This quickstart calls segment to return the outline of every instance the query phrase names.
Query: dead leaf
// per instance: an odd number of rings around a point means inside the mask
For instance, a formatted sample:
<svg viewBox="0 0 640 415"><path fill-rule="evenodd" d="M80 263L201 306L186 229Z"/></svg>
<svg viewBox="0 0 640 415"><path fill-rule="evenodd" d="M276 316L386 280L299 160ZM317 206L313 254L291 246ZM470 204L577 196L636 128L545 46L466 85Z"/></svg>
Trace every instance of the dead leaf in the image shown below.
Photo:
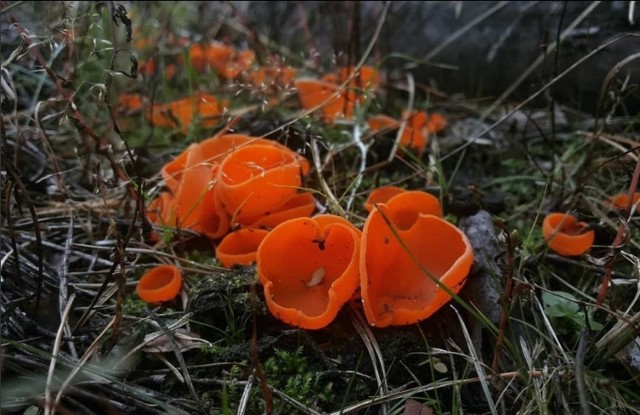
<svg viewBox="0 0 640 415"><path fill-rule="evenodd" d="M177 329L172 333L181 353L194 349L212 345L211 343L203 339L197 337L186 329ZM167 353L173 351L172 343L164 332L159 331L146 335L145 340L146 346L141 350L151 353Z"/></svg>
<svg viewBox="0 0 640 415"><path fill-rule="evenodd" d="M405 406L404 410L403 415L433 415L433 409L422 404L417 401L409 399L405 402Z"/></svg>

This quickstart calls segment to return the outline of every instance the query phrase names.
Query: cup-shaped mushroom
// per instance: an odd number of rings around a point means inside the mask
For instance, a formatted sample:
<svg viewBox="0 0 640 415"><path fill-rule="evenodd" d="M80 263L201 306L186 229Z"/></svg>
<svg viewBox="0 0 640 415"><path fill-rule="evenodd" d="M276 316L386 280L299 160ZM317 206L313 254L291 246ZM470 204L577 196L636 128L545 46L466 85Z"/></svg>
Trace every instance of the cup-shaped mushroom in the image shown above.
<svg viewBox="0 0 640 415"><path fill-rule="evenodd" d="M161 192L148 204L146 212L148 220L151 222L161 226L168 225L167 220L167 214L170 210L173 202L173 197L170 193L166 192Z"/></svg>
<svg viewBox="0 0 640 415"><path fill-rule="evenodd" d="M386 203L393 197L399 194L407 191L408 190L395 186L383 186L373 190L369 195L367 199L364 204L365 210L369 212L374 208L375 204L382 203Z"/></svg>
<svg viewBox="0 0 640 415"><path fill-rule="evenodd" d="M640 192L633 193L631 201L629 201L629 195L626 193L620 193L610 197L607 201L612 208L621 209L625 209L625 210L629 207L633 210L635 206L636 211L640 211Z"/></svg>
<svg viewBox="0 0 640 415"><path fill-rule="evenodd" d="M181 179L179 183L174 196L173 211L169 225L184 228L188 228L198 232L202 232L202 223L203 201L208 193L211 189L211 166L204 161L199 147L194 147L187 155L186 163L181 175Z"/></svg>
<svg viewBox="0 0 640 415"><path fill-rule="evenodd" d="M306 329L320 329L332 322L345 302L351 298L359 284L359 269L360 231L342 223L332 222L323 227L312 218L296 218L280 224L267 235L258 249L257 260L257 271L264 288L265 298L268 308L275 317L289 324Z"/></svg>
<svg viewBox="0 0 640 415"><path fill-rule="evenodd" d="M542 231L544 239L550 249L563 256L578 256L589 251L593 244L595 237L595 231L587 229L587 223L580 221L574 216L568 213L556 212L546 215L543 221Z"/></svg>
<svg viewBox="0 0 640 415"><path fill-rule="evenodd" d="M154 104L151 111L145 114L155 126L171 128L179 127L185 132L196 117L199 117L203 127L212 127L216 125L220 116L228 105L228 101L219 99L212 95L203 93L198 93L182 99L167 103Z"/></svg>
<svg viewBox="0 0 640 415"><path fill-rule="evenodd" d="M167 187L171 192L175 192L182 178L182 174L186 166L187 160L190 153L198 148L198 144L192 144L172 160L167 163L162 167L161 172L162 177Z"/></svg>
<svg viewBox="0 0 640 415"><path fill-rule="evenodd" d="M226 134L212 137L203 141L200 145L206 148L202 150L206 160L216 163L222 162L225 157L237 149L245 146L258 144L265 145L271 145L283 151L291 154L300 165L301 171L303 175L308 175L310 167L309 161L301 155L295 152L289 148L273 140L241 134Z"/></svg>
<svg viewBox="0 0 640 415"><path fill-rule="evenodd" d="M262 215L273 211L282 205L296 193L301 184L300 165L292 153L271 145L257 144L252 144L241 147L225 158L221 165L217 185L217 196L225 210L230 214L233 220L240 222L241 218Z"/></svg>
<svg viewBox="0 0 640 415"><path fill-rule="evenodd" d="M367 88L376 89L379 83L379 73L374 67L365 65L360 68L358 72L350 82L348 86L366 90ZM353 74L355 67L351 66L352 67L343 67L339 69L337 82L342 83Z"/></svg>
<svg viewBox="0 0 640 415"><path fill-rule="evenodd" d="M170 301L174 299L179 294L182 283L182 277L179 268L173 265L159 265L149 270L142 276L137 285L136 290L139 297L144 301L150 303L156 303Z"/></svg>
<svg viewBox="0 0 640 415"><path fill-rule="evenodd" d="M198 43L193 45L189 50L191 64L196 70L201 71L206 68L207 63L217 70L225 67L227 63L231 58L235 51L233 47L222 44L223 43L213 42L215 43L204 44Z"/></svg>
<svg viewBox="0 0 640 415"><path fill-rule="evenodd" d="M380 327L411 324L428 318L450 300L451 296L440 284L446 287L453 293L458 293L465 282L473 262L473 248L462 231L438 216L419 214L413 223L407 228L395 227L392 223L393 212L389 206L380 203L369 215L363 228L360 263L361 295L366 318L371 325Z"/></svg>
<svg viewBox="0 0 640 415"><path fill-rule="evenodd" d="M430 134L434 134L439 132L445 129L447 125L447 121L445 117L438 113L429 114L427 124L427 129Z"/></svg>
<svg viewBox="0 0 640 415"><path fill-rule="evenodd" d="M308 79L300 79L295 81L295 85L298 90L300 101L304 109L310 110L316 108L322 108L323 115L326 122L332 122L337 118L351 118L353 113L356 97L353 91L339 91L339 87L332 83L318 80ZM337 96L332 97L335 93Z"/></svg>
<svg viewBox="0 0 640 415"><path fill-rule="evenodd" d="M369 128L375 133L381 130L391 130L398 129L400 125L399 121L389 116L382 114L378 114L368 119L368 124Z"/></svg>
<svg viewBox="0 0 640 415"><path fill-rule="evenodd" d="M217 196L217 188L216 184L218 177L219 165L214 165L210 171L210 178L209 187L204 196L201 203L202 204L200 224L200 231L211 239L218 239L226 235L230 227L230 220L229 215L222 207Z"/></svg>
<svg viewBox="0 0 640 415"><path fill-rule="evenodd" d="M319 224L321 228L325 228L332 224L343 224L351 229L359 235L361 234L361 231L344 217L332 214L320 214L313 216L313 220Z"/></svg>
<svg viewBox="0 0 640 415"><path fill-rule="evenodd" d="M248 226L252 228L271 229L284 222L290 219L305 217L310 217L313 212L316 208L316 199L308 192L302 192L294 195L289 199L280 207L273 212L246 219L241 225Z"/></svg>
<svg viewBox="0 0 640 415"><path fill-rule="evenodd" d="M268 233L268 230L246 228L242 228L233 232L229 233L220 241L215 250L217 259L224 267L229 268L235 265L244 266L248 266L255 262L258 248Z"/></svg>
<svg viewBox="0 0 640 415"><path fill-rule="evenodd" d="M388 200L386 204L389 210L389 219L393 225L402 230L409 229L415 222L420 214L431 215L442 217L442 209L439 200L434 196L428 193L421 191L405 191L399 193Z"/></svg>

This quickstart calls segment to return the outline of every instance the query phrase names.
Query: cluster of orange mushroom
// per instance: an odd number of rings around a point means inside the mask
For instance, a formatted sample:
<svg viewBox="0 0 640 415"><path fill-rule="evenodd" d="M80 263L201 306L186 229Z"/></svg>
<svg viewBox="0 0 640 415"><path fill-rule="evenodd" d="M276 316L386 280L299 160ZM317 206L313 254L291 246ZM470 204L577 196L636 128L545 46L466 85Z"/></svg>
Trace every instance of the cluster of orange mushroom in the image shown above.
<svg viewBox="0 0 640 415"><path fill-rule="evenodd" d="M310 168L305 159L287 148L269 140L237 134L227 134L214 137L191 146L163 168L162 173L168 191L160 194L149 206L148 215L152 222L166 226L188 228L216 240L216 257L224 267L257 263L257 272L264 289L267 306L274 316L288 324L307 329L320 329L332 322L343 305L352 299L360 297L368 323L377 327L411 324L427 318L439 309L462 288L473 262L473 250L465 235L443 218L439 199L425 192L386 187L373 191L365 204L369 214L362 231L342 217L328 214L312 215L316 202L308 192L300 192L301 178ZM175 270L162 265L160 270L153 269L141 279L138 291L140 297L150 302L167 301L177 296ZM162 284L172 293L159 295Z"/></svg>
<svg viewBox="0 0 640 415"><path fill-rule="evenodd" d="M443 130L446 126L446 120L441 114L437 113L429 114L424 111L414 111L410 112L403 112L402 118L406 120L406 124L401 134L399 143L402 148L408 148L414 150L420 155L424 153L431 136ZM367 123L373 133L384 130L394 130L400 128L402 122L384 114L380 114L370 118Z"/></svg>
<svg viewBox="0 0 640 415"><path fill-rule="evenodd" d="M321 79L300 78L295 81L295 86L298 90L299 98L303 108L309 110L321 108L324 120L331 123L338 118L352 119L356 103L361 103L365 100L364 91L369 90L374 90L378 87L379 79L378 71L369 66L363 66L356 73L354 67L342 68L337 72L324 75ZM340 87L346 82L345 88Z"/></svg>
<svg viewBox="0 0 640 415"><path fill-rule="evenodd" d="M366 316L372 325L382 326L413 323L428 317L450 299L462 286L473 260L472 250L464 234L443 219L439 201L426 193L384 189L373 193L367 204L370 213L362 231L341 217L330 215L312 216L317 203L311 193L302 190L303 179L310 167L306 158L271 140L240 134L221 133L190 146L163 167L161 173L165 187L148 205L147 214L149 221L163 229L190 230L214 241L216 258L223 267L244 266L257 262L258 275L264 286L268 307L275 316L288 323L310 329L326 327L347 301L361 296ZM191 45L187 57L195 71L213 70L222 80L239 80L260 87L278 84L278 90L294 83L303 109L320 109L325 122L353 118L357 105L362 105L379 84L379 72L370 66L342 68L319 79L296 78L295 69L282 65L255 68L255 54L249 50L241 50L216 42ZM216 126L229 105L228 101L203 91L186 98L149 107L145 99L135 95L122 95L120 104L123 110L134 111L147 108L145 115L154 126L186 130L197 118L205 129ZM163 264L144 275L136 289L140 298L149 302L170 301L178 295L182 283L179 269ZM423 152L430 134L445 126L442 116L415 112L402 117L408 119L400 145ZM426 239L420 243L415 235L429 228L449 239L456 252L447 256L439 252L437 242ZM398 128L402 123L384 115L369 121L371 131ZM390 289L387 280L390 272L397 272L407 282ZM151 59L143 67L145 75L153 72L156 64ZM383 249L393 250L393 256L378 254ZM178 46L186 47L182 40L174 40Z"/></svg>
<svg viewBox="0 0 640 415"><path fill-rule="evenodd" d="M271 140L240 134L221 134L192 145L163 167L161 172L167 191L160 193L148 206L148 216L151 221L159 225L192 230L201 233L214 240L221 238L236 227L269 228L297 214L309 214L315 209L315 199L307 192L300 192L302 177L309 172L309 164L307 160L287 147Z"/></svg>
<svg viewBox="0 0 640 415"><path fill-rule="evenodd" d="M473 250L464 233L443 218L439 200L426 192L381 188L372 193L366 204L369 214L361 231L341 217L332 215L318 215L314 217L289 220L276 227L264 238L257 251L257 271L264 288L267 306L274 316L287 323L306 329L319 329L331 323L343 305L351 299L360 297L368 323L377 327L412 324L428 318L450 300L464 285L474 259Z"/></svg>

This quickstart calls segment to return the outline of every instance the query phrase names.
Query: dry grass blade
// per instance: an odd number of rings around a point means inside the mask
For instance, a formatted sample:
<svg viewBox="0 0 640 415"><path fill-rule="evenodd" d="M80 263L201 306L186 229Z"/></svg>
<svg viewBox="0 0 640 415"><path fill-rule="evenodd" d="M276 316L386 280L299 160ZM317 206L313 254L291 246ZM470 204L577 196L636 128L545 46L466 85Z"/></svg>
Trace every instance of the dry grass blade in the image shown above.
<svg viewBox="0 0 640 415"><path fill-rule="evenodd" d="M415 82L413 76L410 74L406 74L407 80L408 99L407 104L405 108L406 114L411 114L413 110L415 95ZM395 157L397 153L399 145L405 130L407 126L408 119L405 118L401 120L400 127L396 135L395 141L391 151L387 159L387 162L391 162Z"/></svg>
<svg viewBox="0 0 640 415"><path fill-rule="evenodd" d="M484 371L483 365L476 352L468 331L462 317L456 308L452 306L453 309L457 317L465 339L467 343L467 348L469 352L469 356L477 374L487 403L492 414L497 415L497 409L494 403L487 377Z"/></svg>
<svg viewBox="0 0 640 415"><path fill-rule="evenodd" d="M98 351L102 339L106 337L114 322L114 318L110 321L87 349L81 359L77 362L68 376L63 382L56 396L54 403L54 407L57 407L61 400L64 393L67 388L93 355ZM115 367L118 367L117 363Z"/></svg>
<svg viewBox="0 0 640 415"><path fill-rule="evenodd" d="M56 409L51 400L51 392L54 372L58 358L58 355L65 327L75 299L75 294L71 294L64 310L58 331L57 331L48 372L44 394L44 411L45 415L53 415Z"/></svg>
<svg viewBox="0 0 640 415"><path fill-rule="evenodd" d="M373 367L380 395L383 400L382 403L385 414L388 410L384 399L389 392L386 377L386 370L383 357L377 341L372 332L367 325L360 311L350 307L351 320L353 325L366 347Z"/></svg>
<svg viewBox="0 0 640 415"><path fill-rule="evenodd" d="M162 319L153 311L148 308L145 310L152 320L158 324L169 341L176 357L180 365L184 379L195 402L198 403L198 406L203 407L199 396L196 392L187 366L173 333Z"/></svg>

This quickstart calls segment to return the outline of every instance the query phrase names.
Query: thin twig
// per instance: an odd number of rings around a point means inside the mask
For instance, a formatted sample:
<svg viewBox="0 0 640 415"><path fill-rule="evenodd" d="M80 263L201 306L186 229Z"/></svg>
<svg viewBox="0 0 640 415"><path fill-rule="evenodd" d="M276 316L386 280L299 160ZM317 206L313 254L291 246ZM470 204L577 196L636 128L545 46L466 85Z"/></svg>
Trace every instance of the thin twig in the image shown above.
<svg viewBox="0 0 640 415"><path fill-rule="evenodd" d="M621 218L621 222L618 228L618 231L612 245L609 259L604 266L606 270L597 299L597 304L601 305L604 303L610 282L613 270L613 265L616 260L620 250L624 245L624 241L628 239L626 222L630 221L632 212L631 208L633 203L633 196L637 189L640 177L640 158L638 158L627 194L627 203L624 209L625 218Z"/></svg>
<svg viewBox="0 0 640 415"><path fill-rule="evenodd" d="M68 320L68 317L73 305L75 298L75 294L72 294L69 298L61 319L61 321L55 339L45 387L44 408L44 415L55 414L55 408L52 404L51 399L51 395L53 376L57 361L59 351L63 336L64 328Z"/></svg>
<svg viewBox="0 0 640 415"><path fill-rule="evenodd" d="M173 333L168 327L166 323L154 312L148 308L144 308L147 315L151 317L153 321L159 325L169 342L181 368L184 379L192 396L192 397L199 407L203 408L202 403L199 396L196 392L191 379L186 363L183 358L182 353Z"/></svg>
<svg viewBox="0 0 640 415"><path fill-rule="evenodd" d="M582 415L590 415L591 413L588 399L586 394L585 385L584 360L586 352L588 340L590 336L590 330L587 325L582 329L574 361L576 384ZM585 313L585 320L587 317L587 313Z"/></svg>
<svg viewBox="0 0 640 415"><path fill-rule="evenodd" d="M68 267L72 241L73 239L73 216L70 210L69 215L70 221L65 244L65 248L61 262L59 273L59 299L60 315L63 322L64 309L62 308L66 306L68 299ZM71 353L74 358L77 358L77 352L74 344L72 340L68 340L68 345ZM65 335L71 339L72 333L69 324L65 320L64 327Z"/></svg>

